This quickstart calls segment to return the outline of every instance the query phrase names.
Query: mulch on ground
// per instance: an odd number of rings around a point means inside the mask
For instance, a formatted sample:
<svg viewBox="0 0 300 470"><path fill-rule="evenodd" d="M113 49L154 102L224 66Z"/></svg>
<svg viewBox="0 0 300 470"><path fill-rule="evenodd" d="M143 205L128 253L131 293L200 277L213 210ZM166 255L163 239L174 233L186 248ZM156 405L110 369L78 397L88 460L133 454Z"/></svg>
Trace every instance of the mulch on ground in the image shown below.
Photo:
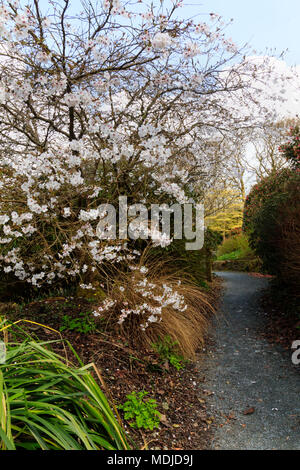
<svg viewBox="0 0 300 470"><path fill-rule="evenodd" d="M103 379L109 400L117 406L123 403L130 392L144 390L148 392L148 397L155 398L158 404L158 409L162 415L161 422L159 428L152 430L138 430L131 427L125 421L125 428L136 449L177 450L208 449L210 445L213 429L213 422L207 413L206 402L207 393L205 385L205 377L199 376L199 369L191 362L187 363L184 368L178 371L171 365L161 363L161 358L151 349L136 350L128 345L121 337L108 331L102 331L84 334L71 331L64 331L62 335L65 341L69 341L83 362L87 363L94 362L98 368ZM91 312L95 305L83 298L67 298L59 297L32 302L20 308L12 304L8 304L6 316L10 321L25 319L42 324L59 331L62 315L68 315L75 319L81 312ZM55 351L65 356L66 350L69 360L74 360L74 356L68 346L64 349L58 333L47 328L34 324L22 322L18 324L32 335L40 340L50 341L57 340L52 346ZM220 291L220 280L215 280L212 289L214 300L217 304ZM199 360L205 359L205 351L199 351Z"/></svg>

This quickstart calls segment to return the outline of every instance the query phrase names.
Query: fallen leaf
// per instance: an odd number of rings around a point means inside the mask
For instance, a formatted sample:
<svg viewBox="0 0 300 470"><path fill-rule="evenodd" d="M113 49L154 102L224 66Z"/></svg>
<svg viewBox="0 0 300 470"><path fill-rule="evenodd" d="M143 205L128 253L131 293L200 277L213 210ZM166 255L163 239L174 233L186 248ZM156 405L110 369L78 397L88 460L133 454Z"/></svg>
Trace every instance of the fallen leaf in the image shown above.
<svg viewBox="0 0 300 470"><path fill-rule="evenodd" d="M161 423L168 427L170 427L170 424L169 424L167 419L165 415L164 414L160 414L160 417L159 418Z"/></svg>
<svg viewBox="0 0 300 470"><path fill-rule="evenodd" d="M243 414L245 415L249 415L254 413L255 412L255 408L253 407L252 407L251 408L244 410Z"/></svg>

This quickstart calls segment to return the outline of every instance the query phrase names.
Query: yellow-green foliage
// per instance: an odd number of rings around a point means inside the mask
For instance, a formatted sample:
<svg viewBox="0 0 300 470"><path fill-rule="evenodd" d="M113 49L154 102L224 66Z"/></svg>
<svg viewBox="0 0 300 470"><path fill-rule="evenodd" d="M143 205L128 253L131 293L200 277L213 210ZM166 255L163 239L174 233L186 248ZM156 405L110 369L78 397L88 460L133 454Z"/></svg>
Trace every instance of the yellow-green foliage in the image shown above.
<svg viewBox="0 0 300 470"><path fill-rule="evenodd" d="M234 236L227 239L219 246L217 254L219 258L225 255L229 255L230 253L237 252L237 258L244 259L242 258L250 257L253 253L248 243L248 237L244 234L241 234Z"/></svg>
<svg viewBox="0 0 300 470"><path fill-rule="evenodd" d="M224 236L231 233L232 231L242 227L243 217L243 202L241 196L237 191L230 189L225 189L220 191L214 192L209 195L205 203L209 214L206 218L206 225L212 230L222 233Z"/></svg>

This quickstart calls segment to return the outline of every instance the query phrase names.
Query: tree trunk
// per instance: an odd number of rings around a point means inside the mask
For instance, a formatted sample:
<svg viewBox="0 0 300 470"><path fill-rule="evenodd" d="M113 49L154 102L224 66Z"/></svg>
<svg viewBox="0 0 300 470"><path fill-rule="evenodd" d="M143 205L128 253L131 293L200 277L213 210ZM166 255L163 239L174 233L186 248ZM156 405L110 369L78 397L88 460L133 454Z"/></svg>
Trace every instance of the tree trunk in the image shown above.
<svg viewBox="0 0 300 470"><path fill-rule="evenodd" d="M206 251L206 255L205 259L206 263L206 278L208 282L212 282L212 255L211 250L207 249Z"/></svg>

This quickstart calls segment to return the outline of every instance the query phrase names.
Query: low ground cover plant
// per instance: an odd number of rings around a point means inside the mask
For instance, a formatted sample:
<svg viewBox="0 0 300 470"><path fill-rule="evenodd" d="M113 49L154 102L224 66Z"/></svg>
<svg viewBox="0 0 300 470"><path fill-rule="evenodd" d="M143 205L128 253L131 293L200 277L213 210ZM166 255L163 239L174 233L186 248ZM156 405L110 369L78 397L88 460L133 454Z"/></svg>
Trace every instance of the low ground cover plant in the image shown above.
<svg viewBox="0 0 300 470"><path fill-rule="evenodd" d="M185 361L182 355L178 353L178 345L177 341L173 341L168 335L164 338L159 340L155 343L152 344L153 348L159 355L162 362L166 364L166 362L174 367L178 370L181 370L185 365Z"/></svg>
<svg viewBox="0 0 300 470"><path fill-rule="evenodd" d="M73 318L69 315L65 315L62 317L62 321L60 329L61 332L66 331L73 331L86 334L95 332L97 328L95 321L93 317L90 312L81 312L77 318Z"/></svg>
<svg viewBox="0 0 300 470"><path fill-rule="evenodd" d="M151 398L144 399L149 393L145 391L136 392L134 391L127 395L127 400L123 405L119 405L119 409L123 410L124 414L124 418L129 421L129 425L132 427L148 429L153 430L154 428L159 426L160 420L160 414L157 408L157 403L155 399Z"/></svg>

